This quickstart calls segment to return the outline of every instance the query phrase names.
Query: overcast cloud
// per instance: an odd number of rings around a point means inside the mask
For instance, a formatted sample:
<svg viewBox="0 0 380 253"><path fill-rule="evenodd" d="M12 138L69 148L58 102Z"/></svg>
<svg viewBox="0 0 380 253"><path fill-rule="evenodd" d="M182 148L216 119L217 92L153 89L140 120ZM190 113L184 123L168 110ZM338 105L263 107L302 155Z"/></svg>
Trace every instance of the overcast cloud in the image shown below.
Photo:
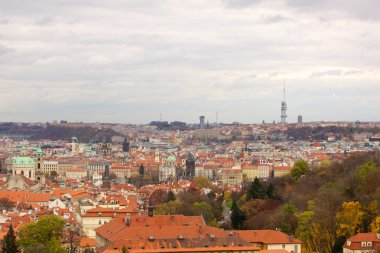
<svg viewBox="0 0 380 253"><path fill-rule="evenodd" d="M317 1L301 0L187 0L130 0L108 1L59 0L43 1L0 0L0 121L48 121L65 119L71 121L100 122L144 123L158 119L162 112L163 120L196 122L199 115L205 115L210 122L215 122L215 112L219 111L219 120L224 122L239 121L244 123L279 120L283 83L286 82L289 122L294 122L300 113L306 121L327 120L349 120L378 121L380 102L380 0L321 0Z"/></svg>

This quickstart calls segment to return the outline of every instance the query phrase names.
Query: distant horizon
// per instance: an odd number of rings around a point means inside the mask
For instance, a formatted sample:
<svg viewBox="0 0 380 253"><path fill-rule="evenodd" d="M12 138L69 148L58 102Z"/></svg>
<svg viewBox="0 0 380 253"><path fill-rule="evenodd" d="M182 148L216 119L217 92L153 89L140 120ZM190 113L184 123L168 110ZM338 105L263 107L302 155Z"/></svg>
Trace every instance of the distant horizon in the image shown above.
<svg viewBox="0 0 380 253"><path fill-rule="evenodd" d="M115 122L107 122L73 121L68 121L67 119L67 124L112 124L129 125L133 125L137 126L140 125L148 125L152 122L159 122L159 120L154 120L147 122L143 123ZM302 123L294 122L286 122L285 125L290 124L299 124L320 123L380 123L380 121L366 121L356 120L352 121L344 120L331 121L320 120L316 121L303 121ZM25 124L23 123L30 124L53 124L54 120L52 121L0 121L0 124L6 123ZM263 122L249 122L251 123L243 122L233 121L231 122L208 122L210 125L221 124L231 124L238 123L242 125L259 125ZM199 125L199 122L189 122L178 120L167 121L167 119L160 122L165 122L171 123L174 122L183 122L189 125ZM265 121L265 124L273 124L273 121ZM60 124L61 120L57 120L57 125L66 125L64 124ZM279 121L276 121L275 124L283 124ZM206 119L205 124L208 124Z"/></svg>

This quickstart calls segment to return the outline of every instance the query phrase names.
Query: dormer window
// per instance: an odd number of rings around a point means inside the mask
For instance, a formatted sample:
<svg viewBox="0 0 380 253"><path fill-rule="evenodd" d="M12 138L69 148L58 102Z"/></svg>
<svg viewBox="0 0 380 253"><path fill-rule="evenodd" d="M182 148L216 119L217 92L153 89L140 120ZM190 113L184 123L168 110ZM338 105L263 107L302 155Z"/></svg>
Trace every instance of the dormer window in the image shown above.
<svg viewBox="0 0 380 253"><path fill-rule="evenodd" d="M361 242L361 247L366 247L366 242Z"/></svg>
<svg viewBox="0 0 380 253"><path fill-rule="evenodd" d="M372 242L367 242L367 247L372 247Z"/></svg>
<svg viewBox="0 0 380 253"><path fill-rule="evenodd" d="M350 246L351 245L351 241L347 241L347 246Z"/></svg>

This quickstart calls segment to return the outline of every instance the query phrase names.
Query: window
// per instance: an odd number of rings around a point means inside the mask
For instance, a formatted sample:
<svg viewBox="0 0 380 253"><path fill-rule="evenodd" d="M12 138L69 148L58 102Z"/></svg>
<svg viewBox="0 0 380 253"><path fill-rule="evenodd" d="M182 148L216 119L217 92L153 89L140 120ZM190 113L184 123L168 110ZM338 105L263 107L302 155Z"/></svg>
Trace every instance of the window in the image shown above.
<svg viewBox="0 0 380 253"><path fill-rule="evenodd" d="M367 247L372 247L372 242L367 242Z"/></svg>
<svg viewBox="0 0 380 253"><path fill-rule="evenodd" d="M366 242L361 242L361 247L366 247Z"/></svg>
<svg viewBox="0 0 380 253"><path fill-rule="evenodd" d="M98 224L101 225L101 220L100 221L99 219Z"/></svg>
<svg viewBox="0 0 380 253"><path fill-rule="evenodd" d="M285 244L282 244L282 248L285 249Z"/></svg>

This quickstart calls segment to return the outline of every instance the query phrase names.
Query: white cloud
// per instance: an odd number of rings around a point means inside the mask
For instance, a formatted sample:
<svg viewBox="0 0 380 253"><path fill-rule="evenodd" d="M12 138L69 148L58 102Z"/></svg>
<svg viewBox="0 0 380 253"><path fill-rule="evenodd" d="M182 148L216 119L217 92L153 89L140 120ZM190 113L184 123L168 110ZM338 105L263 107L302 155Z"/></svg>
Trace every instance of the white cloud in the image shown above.
<svg viewBox="0 0 380 253"><path fill-rule="evenodd" d="M287 83L289 115L295 117L301 112L309 120L338 120L347 119L378 120L372 111L380 105L373 97L380 95L377 81L380 77L378 61L380 57L380 34L377 1L366 0L342 5L341 0L330 1L276 0L267 1L249 0L219 0L175 1L169 0L109 1L25 1L0 1L0 117L4 120L49 120L62 118L89 121L147 122L160 112L170 116L167 120L197 121L197 115L218 110L225 121L259 122L277 120L283 82ZM339 94L339 107L334 101L326 103L331 94ZM368 97L373 103L363 103L355 110L353 100L366 101ZM343 113L343 105L352 108L350 114ZM360 93L353 92L360 87ZM311 110L310 101L314 101ZM328 109L335 106L334 111Z"/></svg>

